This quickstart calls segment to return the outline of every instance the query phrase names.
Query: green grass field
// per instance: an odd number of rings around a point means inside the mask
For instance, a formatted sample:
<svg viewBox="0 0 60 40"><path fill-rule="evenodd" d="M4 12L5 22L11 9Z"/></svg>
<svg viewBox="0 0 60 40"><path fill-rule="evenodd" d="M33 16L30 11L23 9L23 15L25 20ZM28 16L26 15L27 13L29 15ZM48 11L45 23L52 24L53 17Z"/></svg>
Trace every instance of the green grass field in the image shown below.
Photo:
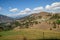
<svg viewBox="0 0 60 40"><path fill-rule="evenodd" d="M33 40L36 39L34 40L43 39L60 39L60 32L58 32L47 30L34 29L19 29L21 30L16 31L18 30L13 30L0 32L0 35L2 35L0 38L0 40L21 40L25 39L29 40ZM43 33L44 31L44 35Z"/></svg>

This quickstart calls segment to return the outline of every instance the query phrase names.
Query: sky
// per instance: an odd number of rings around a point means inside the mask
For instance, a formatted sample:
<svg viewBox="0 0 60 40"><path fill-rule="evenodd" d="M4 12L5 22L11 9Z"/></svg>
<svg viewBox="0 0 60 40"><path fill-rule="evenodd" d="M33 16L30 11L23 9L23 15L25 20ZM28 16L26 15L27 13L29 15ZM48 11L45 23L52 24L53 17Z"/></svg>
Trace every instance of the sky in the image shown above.
<svg viewBox="0 0 60 40"><path fill-rule="evenodd" d="M11 17L15 17L21 15L28 15L34 13L42 12L43 11L56 13L54 12L60 12L60 0L0 0L0 14L6 15Z"/></svg>

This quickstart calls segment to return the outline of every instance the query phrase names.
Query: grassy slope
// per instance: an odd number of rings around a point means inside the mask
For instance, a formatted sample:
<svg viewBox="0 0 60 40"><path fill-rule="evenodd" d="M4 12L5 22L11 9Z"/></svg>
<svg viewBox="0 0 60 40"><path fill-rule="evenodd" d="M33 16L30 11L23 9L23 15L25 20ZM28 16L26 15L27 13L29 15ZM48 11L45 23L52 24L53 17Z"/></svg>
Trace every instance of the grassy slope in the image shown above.
<svg viewBox="0 0 60 40"><path fill-rule="evenodd" d="M54 38L59 39L60 37L60 32L49 31L48 29L48 31L46 30L34 29L22 29L18 30L19 31L15 30L8 31L4 32L6 31L0 32L0 35L2 35L2 37L0 37L0 40L21 40L25 37L28 39L43 39L43 31L44 33L44 38L47 39L53 38L56 39Z"/></svg>

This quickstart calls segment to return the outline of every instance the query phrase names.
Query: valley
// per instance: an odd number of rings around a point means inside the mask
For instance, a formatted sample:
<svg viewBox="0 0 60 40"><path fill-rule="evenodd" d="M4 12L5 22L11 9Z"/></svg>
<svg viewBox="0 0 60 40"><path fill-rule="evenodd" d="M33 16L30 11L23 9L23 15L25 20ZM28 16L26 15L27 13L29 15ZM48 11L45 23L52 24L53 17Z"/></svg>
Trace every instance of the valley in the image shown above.
<svg viewBox="0 0 60 40"><path fill-rule="evenodd" d="M32 14L28 16L24 17L20 19L16 19L16 20L12 22L0 23L0 39L3 40L36 40L49 39L60 39L60 30L59 32L60 28L60 16L57 14L53 14L46 12L42 12L37 14Z"/></svg>

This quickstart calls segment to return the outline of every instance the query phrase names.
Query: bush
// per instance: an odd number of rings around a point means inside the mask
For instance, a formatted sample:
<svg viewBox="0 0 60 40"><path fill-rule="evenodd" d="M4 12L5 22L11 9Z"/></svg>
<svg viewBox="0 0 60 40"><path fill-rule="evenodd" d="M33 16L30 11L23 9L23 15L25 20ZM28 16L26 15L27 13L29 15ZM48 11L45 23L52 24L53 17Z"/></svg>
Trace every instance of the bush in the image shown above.
<svg viewBox="0 0 60 40"><path fill-rule="evenodd" d="M52 28L49 29L52 30Z"/></svg>
<svg viewBox="0 0 60 40"><path fill-rule="evenodd" d="M15 24L16 26L20 26L20 23L16 21Z"/></svg>
<svg viewBox="0 0 60 40"><path fill-rule="evenodd" d="M53 26L53 28L56 28L56 26Z"/></svg>
<svg viewBox="0 0 60 40"><path fill-rule="evenodd" d="M3 36L1 35L0 35L1 38Z"/></svg>
<svg viewBox="0 0 60 40"><path fill-rule="evenodd" d="M29 28L27 25L25 28Z"/></svg>
<svg viewBox="0 0 60 40"><path fill-rule="evenodd" d="M0 27L0 32L3 31L3 27Z"/></svg>
<svg viewBox="0 0 60 40"><path fill-rule="evenodd" d="M59 26L60 23L60 20L56 20L56 22Z"/></svg>
<svg viewBox="0 0 60 40"><path fill-rule="evenodd" d="M41 16L37 16L41 19L43 17Z"/></svg>
<svg viewBox="0 0 60 40"><path fill-rule="evenodd" d="M25 38L24 36L23 40L27 40L26 36Z"/></svg>
<svg viewBox="0 0 60 40"><path fill-rule="evenodd" d="M53 22L53 28L56 28L56 24L57 23Z"/></svg>
<svg viewBox="0 0 60 40"><path fill-rule="evenodd" d="M29 25L27 24L26 23L25 28L29 28Z"/></svg>
<svg viewBox="0 0 60 40"><path fill-rule="evenodd" d="M38 21L35 21L35 24L38 24Z"/></svg>
<svg viewBox="0 0 60 40"><path fill-rule="evenodd" d="M58 14L54 14L53 17L52 15L50 19L60 19L60 16Z"/></svg>
<svg viewBox="0 0 60 40"><path fill-rule="evenodd" d="M39 23L41 23L40 21Z"/></svg>

